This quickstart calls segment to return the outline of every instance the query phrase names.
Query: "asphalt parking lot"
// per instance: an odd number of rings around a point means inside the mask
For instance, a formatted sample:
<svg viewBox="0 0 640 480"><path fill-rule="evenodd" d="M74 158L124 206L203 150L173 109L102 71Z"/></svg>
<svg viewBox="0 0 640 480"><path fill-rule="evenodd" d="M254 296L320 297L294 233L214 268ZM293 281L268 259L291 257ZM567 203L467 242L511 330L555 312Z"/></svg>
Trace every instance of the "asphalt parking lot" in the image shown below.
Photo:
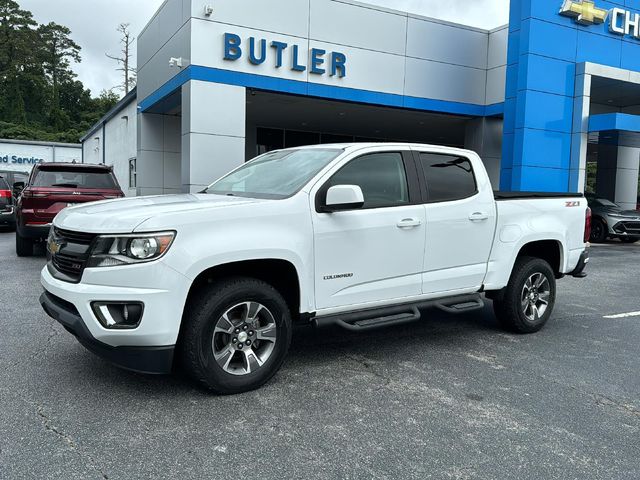
<svg viewBox="0 0 640 480"><path fill-rule="evenodd" d="M611 244L593 249L588 279L562 279L554 318L542 333L521 337L499 331L490 309L453 317L429 310L419 324L355 335L341 330L298 330L287 363L273 381L259 391L232 397L216 397L202 391L181 376L151 377L121 371L84 350L75 339L41 311L39 273L45 258L16 259L13 232L0 233L0 479L268 478L537 479L640 479L640 316L603 318L608 315L640 311L640 245Z"/></svg>

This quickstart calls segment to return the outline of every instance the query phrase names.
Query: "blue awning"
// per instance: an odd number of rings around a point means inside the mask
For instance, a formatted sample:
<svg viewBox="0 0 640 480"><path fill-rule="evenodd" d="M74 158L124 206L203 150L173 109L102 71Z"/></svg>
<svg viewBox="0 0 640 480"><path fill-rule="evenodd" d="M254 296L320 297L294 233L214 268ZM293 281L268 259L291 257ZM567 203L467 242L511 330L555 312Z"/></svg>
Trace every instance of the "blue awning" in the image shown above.
<svg viewBox="0 0 640 480"><path fill-rule="evenodd" d="M599 114L590 116L589 121L589 141L593 143L616 144L614 145L633 147L640 147L640 116L620 113L610 113L606 114Z"/></svg>

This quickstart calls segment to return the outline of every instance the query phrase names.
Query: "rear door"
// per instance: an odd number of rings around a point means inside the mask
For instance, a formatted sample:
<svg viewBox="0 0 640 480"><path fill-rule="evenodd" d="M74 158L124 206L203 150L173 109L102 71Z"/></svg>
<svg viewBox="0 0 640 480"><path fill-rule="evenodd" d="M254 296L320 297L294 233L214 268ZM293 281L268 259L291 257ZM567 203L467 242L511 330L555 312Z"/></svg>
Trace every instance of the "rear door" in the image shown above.
<svg viewBox="0 0 640 480"><path fill-rule="evenodd" d="M486 173L480 164L475 170L472 159L460 154L450 154L445 151L431 150L416 150L414 154L426 198L426 223L427 227L423 281L423 293L429 294L479 289L483 283L493 242L496 223L496 208L491 186Z"/></svg>
<svg viewBox="0 0 640 480"><path fill-rule="evenodd" d="M420 295L422 287L421 273L423 262L425 239L425 210L421 202L417 176L410 151L378 149L369 153L358 153L312 190L312 216L314 232L316 305L317 309L358 305L363 306ZM351 210L331 213L319 213L313 203L319 195L326 195L326 188L335 185L359 185L363 192L365 201L364 207Z"/></svg>

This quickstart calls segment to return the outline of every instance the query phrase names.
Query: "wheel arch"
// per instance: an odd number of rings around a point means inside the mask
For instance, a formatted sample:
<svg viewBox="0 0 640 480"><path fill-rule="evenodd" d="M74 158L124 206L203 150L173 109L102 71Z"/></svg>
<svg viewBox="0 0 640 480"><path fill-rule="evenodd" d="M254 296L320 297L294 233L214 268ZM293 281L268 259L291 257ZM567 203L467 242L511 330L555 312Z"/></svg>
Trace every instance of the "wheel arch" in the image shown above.
<svg viewBox="0 0 640 480"><path fill-rule="evenodd" d="M187 295L186 306L203 286L223 278L236 277L246 277L261 280L275 288L283 297L288 305L293 319L297 319L300 315L301 287L299 274L294 264L287 260L272 258L267 259L257 259L237 261L216 265L203 270L193 281Z"/></svg>
<svg viewBox="0 0 640 480"><path fill-rule="evenodd" d="M520 248L514 262L519 258L524 256L528 256L542 259L548 262L557 278L561 277L563 268L565 261L563 247L562 243L557 240L538 240L527 243Z"/></svg>

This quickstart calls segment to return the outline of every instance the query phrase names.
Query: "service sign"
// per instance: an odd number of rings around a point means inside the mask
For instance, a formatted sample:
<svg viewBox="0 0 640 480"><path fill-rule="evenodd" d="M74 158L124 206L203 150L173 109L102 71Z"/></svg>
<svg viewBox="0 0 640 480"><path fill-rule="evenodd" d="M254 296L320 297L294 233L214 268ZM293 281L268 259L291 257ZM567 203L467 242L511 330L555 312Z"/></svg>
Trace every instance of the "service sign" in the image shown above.
<svg viewBox="0 0 640 480"><path fill-rule="evenodd" d="M30 157L13 154L4 154L0 151L0 168L9 165L23 165L32 166L46 161L42 158L32 156L28 156Z"/></svg>
<svg viewBox="0 0 640 480"><path fill-rule="evenodd" d="M608 22L609 32L623 36L630 36L640 40L640 14L623 8L617 7L609 9L601 8L593 0L565 0L560 10L560 15L572 18L579 24L585 26L602 24Z"/></svg>

